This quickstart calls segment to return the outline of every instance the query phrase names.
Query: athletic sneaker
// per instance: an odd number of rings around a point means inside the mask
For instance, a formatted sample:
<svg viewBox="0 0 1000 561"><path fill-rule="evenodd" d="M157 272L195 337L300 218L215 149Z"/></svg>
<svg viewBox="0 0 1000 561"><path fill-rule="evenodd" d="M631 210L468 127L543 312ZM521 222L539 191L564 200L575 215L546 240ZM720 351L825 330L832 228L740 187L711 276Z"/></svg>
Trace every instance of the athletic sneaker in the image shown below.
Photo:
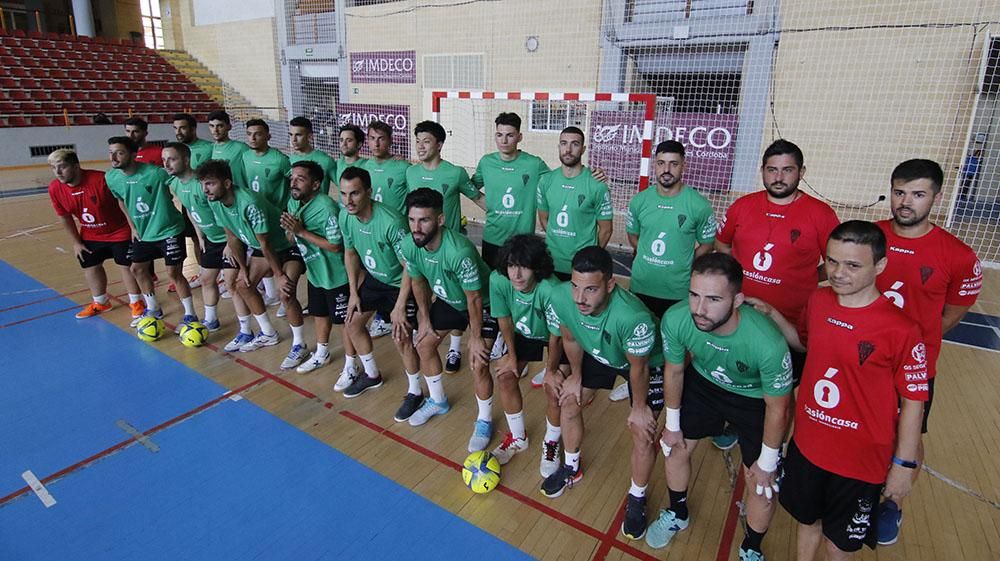
<svg viewBox="0 0 1000 561"><path fill-rule="evenodd" d="M224 280L220 279L219 284L220 297L224 299L232 299L232 293L228 289L228 288L225 284Z"/></svg>
<svg viewBox="0 0 1000 561"><path fill-rule="evenodd" d="M609 394L609 400L616 402L626 400L629 396L629 388L627 382L623 382L612 390Z"/></svg>
<svg viewBox="0 0 1000 561"><path fill-rule="evenodd" d="M468 449L469 453L485 450L491 440L492 434L492 422L479 419L477 419L474 424L473 434L470 438L468 445Z"/></svg>
<svg viewBox="0 0 1000 561"><path fill-rule="evenodd" d="M373 320L369 327L369 334L371 338L376 338L388 335L392 332L391 323L386 322L380 317L376 316Z"/></svg>
<svg viewBox="0 0 1000 561"><path fill-rule="evenodd" d="M334 386L334 391L338 392L342 392L352 384L358 376L357 370L350 371L345 367Z"/></svg>
<svg viewBox="0 0 1000 561"><path fill-rule="evenodd" d="M180 321L175 328L175 333L179 333L180 329L182 325L191 323L198 322L198 316L191 314L187 314L182 317L181 323Z"/></svg>
<svg viewBox="0 0 1000 561"><path fill-rule="evenodd" d="M627 498L625 509L625 516L621 527L621 531L624 536L631 540L637 540L642 539L646 531L646 505L647 501L646 497L638 497L634 496L630 493Z"/></svg>
<svg viewBox="0 0 1000 561"><path fill-rule="evenodd" d="M745 549L741 547L739 551L739 561L765 561L765 558L762 552L750 549Z"/></svg>
<svg viewBox="0 0 1000 561"><path fill-rule="evenodd" d="M300 344L293 344L289 352L280 365L280 369L285 370L297 367L300 364L305 361L309 354L307 346Z"/></svg>
<svg viewBox="0 0 1000 561"><path fill-rule="evenodd" d="M240 352L251 352L266 346L273 346L278 344L279 338L277 332L270 334L258 333L251 341L245 344L240 347Z"/></svg>
<svg viewBox="0 0 1000 561"><path fill-rule="evenodd" d="M712 438L712 442L715 447L721 450L730 450L737 444L738 436L736 432L727 424L722 434Z"/></svg>
<svg viewBox="0 0 1000 561"><path fill-rule="evenodd" d="M254 337L253 333L244 333L240 332L223 348L224 352L228 352L230 353L240 351L242 346L253 341Z"/></svg>
<svg viewBox="0 0 1000 561"><path fill-rule="evenodd" d="M447 373L456 373L461 367L461 360L462 356L459 351L449 350L447 354L445 367L444 370Z"/></svg>
<svg viewBox="0 0 1000 561"><path fill-rule="evenodd" d="M217 320L203 322L203 325L207 328L209 332L216 332L221 329L221 325L220 320L216 319Z"/></svg>
<svg viewBox="0 0 1000 561"><path fill-rule="evenodd" d="M531 386L534 388L539 388L543 387L544 383L544 377L546 373L546 369L544 368L534 375L531 380Z"/></svg>
<svg viewBox="0 0 1000 561"><path fill-rule="evenodd" d="M408 420L421 406L424 400L423 395L417 394L407 393L394 416L394 420L397 422L403 422Z"/></svg>
<svg viewBox="0 0 1000 561"><path fill-rule="evenodd" d="M647 545L655 549L660 549L666 547L677 533L687 528L689 524L689 519L681 520L677 518L675 513L671 510L662 510L657 520L650 524L648 528L645 540Z"/></svg>
<svg viewBox="0 0 1000 561"><path fill-rule="evenodd" d="M541 493L548 498L556 498L562 495L566 488L570 488L579 483L583 477L582 469L574 469L566 464L562 464L556 471L545 479L541 486Z"/></svg>
<svg viewBox="0 0 1000 561"><path fill-rule="evenodd" d="M140 318L145 314L146 306L144 301L141 300L130 304L129 305L131 316L134 319Z"/></svg>
<svg viewBox="0 0 1000 561"><path fill-rule="evenodd" d="M287 316L287 312L285 307L283 303L281 304L280 304L275 314L277 318L283 318Z"/></svg>
<svg viewBox="0 0 1000 561"><path fill-rule="evenodd" d="M353 398L360 395L369 389L374 389L383 386L383 380L380 374L376 378L372 378L366 375L359 376L351 385L344 390L343 395L347 398Z"/></svg>
<svg viewBox="0 0 1000 561"><path fill-rule="evenodd" d="M112 304L109 302L102 304L96 302L92 302L79 311L75 316L76 319L83 319L96 316L112 309Z"/></svg>
<svg viewBox="0 0 1000 561"><path fill-rule="evenodd" d="M309 359L297 367L296 371L299 373L309 373L327 364L331 361L331 357L329 353L319 356L314 352Z"/></svg>
<svg viewBox="0 0 1000 561"><path fill-rule="evenodd" d="M420 408L409 417L408 422L411 426L419 426L424 424L433 416L446 414L450 410L450 406L447 401L439 403L428 397L424 401Z"/></svg>
<svg viewBox="0 0 1000 561"><path fill-rule="evenodd" d="M877 536L877 543L881 546L886 546L894 544L898 539L900 524L901 526L902 513L894 501L886 500L879 505Z"/></svg>
<svg viewBox="0 0 1000 561"><path fill-rule="evenodd" d="M490 353L490 361L498 360L500 358L504 356L508 353L508 347L502 335L503 334L498 334Z"/></svg>
<svg viewBox="0 0 1000 561"><path fill-rule="evenodd" d="M150 310L146 309L142 315L133 319L130 323L130 327L136 327L140 319L147 317L154 317L161 320L164 316L162 309Z"/></svg>
<svg viewBox="0 0 1000 561"><path fill-rule="evenodd" d="M513 456L528 449L530 441L526 438L515 438L511 432L507 432L504 439L501 444L492 450L492 455L497 458L498 462L502 465L508 463Z"/></svg>
<svg viewBox="0 0 1000 561"><path fill-rule="evenodd" d="M540 473L543 478L547 478L558 470L560 465L561 446L559 440L555 441L544 441L540 465Z"/></svg>

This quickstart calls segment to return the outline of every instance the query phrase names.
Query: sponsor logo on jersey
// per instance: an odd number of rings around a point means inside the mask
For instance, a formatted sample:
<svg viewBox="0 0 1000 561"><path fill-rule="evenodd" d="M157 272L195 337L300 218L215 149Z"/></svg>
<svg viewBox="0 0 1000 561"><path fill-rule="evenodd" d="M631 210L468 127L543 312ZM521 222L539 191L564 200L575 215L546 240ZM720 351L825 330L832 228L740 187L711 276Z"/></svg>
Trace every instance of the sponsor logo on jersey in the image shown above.
<svg viewBox="0 0 1000 561"><path fill-rule="evenodd" d="M863 341L859 341L857 346L858 350L859 366L862 366L873 353L875 349L875 344L869 341L861 340Z"/></svg>
<svg viewBox="0 0 1000 561"><path fill-rule="evenodd" d="M911 355L915 362L922 365L926 362L926 348L924 343L919 343L911 349Z"/></svg>
<svg viewBox="0 0 1000 561"><path fill-rule="evenodd" d="M849 330L853 330L856 328L851 324L838 319L831 317L827 317L827 322L833 325L844 328Z"/></svg>
<svg viewBox="0 0 1000 561"><path fill-rule="evenodd" d="M706 345L718 351L723 352L729 352L729 349L725 347L719 345L710 340L706 340Z"/></svg>
<svg viewBox="0 0 1000 561"><path fill-rule="evenodd" d="M929 386L927 383L913 384L911 383L906 386L907 391L912 392L924 392L929 391Z"/></svg>
<svg viewBox="0 0 1000 561"><path fill-rule="evenodd" d="M801 235L801 234L800 230L794 229L793 228L790 232L790 240L793 245Z"/></svg>
<svg viewBox="0 0 1000 561"><path fill-rule="evenodd" d="M817 421L825 425L835 428L849 428L854 430L858 429L860 425L857 421L836 417L822 411L811 408L808 404L804 404L804 408L808 416Z"/></svg>
<svg viewBox="0 0 1000 561"><path fill-rule="evenodd" d="M915 251L908 249L890 245L889 249L892 251L909 255L915 255Z"/></svg>
<svg viewBox="0 0 1000 561"><path fill-rule="evenodd" d="M926 284L927 282L933 274L934 268L927 266L920 266L920 275L922 284Z"/></svg>
<svg viewBox="0 0 1000 561"><path fill-rule="evenodd" d="M909 382L918 381L923 381L927 380L927 374L926 370L920 372L914 373L905 373L905 380Z"/></svg>

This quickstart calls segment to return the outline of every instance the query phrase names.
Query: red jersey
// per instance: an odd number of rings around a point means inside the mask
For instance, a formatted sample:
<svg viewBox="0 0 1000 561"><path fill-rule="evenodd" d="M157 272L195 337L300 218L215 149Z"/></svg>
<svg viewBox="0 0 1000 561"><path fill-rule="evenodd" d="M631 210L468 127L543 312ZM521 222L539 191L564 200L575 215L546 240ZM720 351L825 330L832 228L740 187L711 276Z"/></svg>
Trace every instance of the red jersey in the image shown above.
<svg viewBox="0 0 1000 561"><path fill-rule="evenodd" d="M927 346L930 377L934 377L942 343L942 315L945 304L969 307L975 303L981 290L982 280L981 264L973 250L957 238L942 228L934 226L930 232L918 238L904 238L893 232L891 219L877 222L887 237L887 267L876 279L876 287L921 327L924 340Z"/></svg>
<svg viewBox="0 0 1000 561"><path fill-rule="evenodd" d="M732 254L744 269L743 291L745 295L759 298L774 306L789 322L797 323L808 298L817 287L819 280L818 268L824 255L828 236L839 223L837 215L829 205L802 192L789 205L778 205L768 201L766 190L746 195L736 200L727 210L721 230L715 239L732 246Z"/></svg>
<svg viewBox="0 0 1000 561"><path fill-rule="evenodd" d="M921 402L928 399L926 352L918 326L886 298L881 297L864 308L848 308L840 305L832 288L824 287L813 292L803 313L800 336L808 351L796 405L794 440L804 456L821 468L839 475L875 484L884 483L896 442L899 397Z"/></svg>
<svg viewBox="0 0 1000 561"><path fill-rule="evenodd" d="M161 167L163 166L162 153L162 147L154 145L147 145L141 148L140 148L135 157L136 161Z"/></svg>
<svg viewBox="0 0 1000 561"><path fill-rule="evenodd" d="M105 181L105 173L94 170L83 170L80 184L74 187L55 179L49 185L49 195L56 214L60 216L73 215L79 223L82 240L106 242L128 241L131 237L131 230L117 200L112 194Z"/></svg>

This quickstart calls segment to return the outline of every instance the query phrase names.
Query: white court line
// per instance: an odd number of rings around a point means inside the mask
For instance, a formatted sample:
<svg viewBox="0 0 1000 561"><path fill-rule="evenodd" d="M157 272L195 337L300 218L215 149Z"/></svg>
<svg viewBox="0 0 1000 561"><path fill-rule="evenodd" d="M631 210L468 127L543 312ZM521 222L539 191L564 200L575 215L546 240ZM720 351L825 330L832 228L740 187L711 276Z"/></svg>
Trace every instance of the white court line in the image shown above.
<svg viewBox="0 0 1000 561"><path fill-rule="evenodd" d="M925 464L922 469L927 472L932 476L966 494L991 506L996 509L1000 509L1000 503L992 500L980 493L971 489L960 483L955 481Z"/></svg>
<svg viewBox="0 0 1000 561"><path fill-rule="evenodd" d="M38 289L30 289L0 293L0 296L8 296L25 294L43 292L52 292L55 290L51 288L42 288Z"/></svg>
<svg viewBox="0 0 1000 561"><path fill-rule="evenodd" d="M34 474L29 469L21 474L21 476L35 494L41 501L46 508L49 508L56 504L56 501L46 488Z"/></svg>
<svg viewBox="0 0 1000 561"><path fill-rule="evenodd" d="M37 231L50 227L58 223L52 223L39 226L25 230L19 230L15 233L4 237L3 239L10 239L21 236L26 236L33 237L30 233Z"/></svg>

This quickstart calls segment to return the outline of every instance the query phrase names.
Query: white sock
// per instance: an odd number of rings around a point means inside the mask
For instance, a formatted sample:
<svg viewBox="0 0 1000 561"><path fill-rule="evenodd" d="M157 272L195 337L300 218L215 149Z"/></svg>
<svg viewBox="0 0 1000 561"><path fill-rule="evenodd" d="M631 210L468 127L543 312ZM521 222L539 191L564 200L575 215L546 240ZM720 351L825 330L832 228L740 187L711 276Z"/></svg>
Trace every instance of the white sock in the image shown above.
<svg viewBox="0 0 1000 561"><path fill-rule="evenodd" d="M363 355L359 355L365 372L368 378L376 379L379 375L373 353Z"/></svg>
<svg viewBox="0 0 1000 561"><path fill-rule="evenodd" d="M304 340L303 336L304 332L304 324L296 326L290 326L292 333L293 340L291 345L304 345Z"/></svg>
<svg viewBox="0 0 1000 561"><path fill-rule="evenodd" d="M505 414L510 431L515 439L525 439L526 437L523 409L522 410L512 414Z"/></svg>
<svg viewBox="0 0 1000 561"><path fill-rule="evenodd" d="M213 322L217 320L217 306L204 305L204 321L207 323Z"/></svg>
<svg viewBox="0 0 1000 561"><path fill-rule="evenodd" d="M441 403L445 403L447 400L443 384L443 377L441 373L435 376L425 376L426 381L431 399L436 402Z"/></svg>
<svg viewBox="0 0 1000 561"><path fill-rule="evenodd" d="M148 294L144 294L143 297L145 301L147 309L151 311L158 309L158 305L157 300L155 294L152 293Z"/></svg>
<svg viewBox="0 0 1000 561"><path fill-rule="evenodd" d="M273 299L277 298L276 291L276 285L273 277L264 277L262 280L265 290L265 294L269 299Z"/></svg>
<svg viewBox="0 0 1000 561"><path fill-rule="evenodd" d="M313 358L322 358L329 355L328 347L328 343L317 343L317 348Z"/></svg>
<svg viewBox="0 0 1000 561"><path fill-rule="evenodd" d="M92 297L95 303L103 305L107 304L108 300L108 296L107 293L105 293L99 296L94 296Z"/></svg>
<svg viewBox="0 0 1000 561"><path fill-rule="evenodd" d="M419 373L413 374L406 372L406 374L408 381L408 394L418 395L418 396L422 394L421 390L420 381L421 376Z"/></svg>
<svg viewBox="0 0 1000 561"><path fill-rule="evenodd" d="M647 485L640 486L636 484L632 479L629 494L638 498L645 497L646 493Z"/></svg>
<svg viewBox="0 0 1000 561"><path fill-rule="evenodd" d="M256 321L262 334L268 335L272 335L276 332L269 320L267 313L265 313L258 315L253 315Z"/></svg>
<svg viewBox="0 0 1000 561"><path fill-rule="evenodd" d="M544 438L545 442L558 442L561 436L561 427L559 426L552 425L550 421L546 418L546 432Z"/></svg>
<svg viewBox="0 0 1000 561"><path fill-rule="evenodd" d="M250 327L250 316L248 315L246 316L238 316L239 329L240 333L245 334L252 334L252 331Z"/></svg>
<svg viewBox="0 0 1000 561"><path fill-rule="evenodd" d="M351 373L352 375L356 373L356 364L357 356L351 355L345 355L345 371Z"/></svg>
<svg viewBox="0 0 1000 561"><path fill-rule="evenodd" d="M184 315L195 315L195 311L193 303L193 298L194 297L190 296L185 298L181 298L181 302L184 309Z"/></svg>
<svg viewBox="0 0 1000 561"><path fill-rule="evenodd" d="M133 304L138 302L142 300L142 295L140 294L131 294L131 292L128 296L129 300L129 304Z"/></svg>
<svg viewBox="0 0 1000 561"><path fill-rule="evenodd" d="M449 352L453 351L456 352L460 352L461 339L462 335L450 335L450 341Z"/></svg>
<svg viewBox="0 0 1000 561"><path fill-rule="evenodd" d="M565 455L565 463L571 467L575 470L579 471L580 457L580 451L573 453L566 451L564 455Z"/></svg>
<svg viewBox="0 0 1000 561"><path fill-rule="evenodd" d="M492 418L492 407L493 399L492 396L484 400L477 397L478 409L478 414L477 419L482 421L491 422Z"/></svg>

